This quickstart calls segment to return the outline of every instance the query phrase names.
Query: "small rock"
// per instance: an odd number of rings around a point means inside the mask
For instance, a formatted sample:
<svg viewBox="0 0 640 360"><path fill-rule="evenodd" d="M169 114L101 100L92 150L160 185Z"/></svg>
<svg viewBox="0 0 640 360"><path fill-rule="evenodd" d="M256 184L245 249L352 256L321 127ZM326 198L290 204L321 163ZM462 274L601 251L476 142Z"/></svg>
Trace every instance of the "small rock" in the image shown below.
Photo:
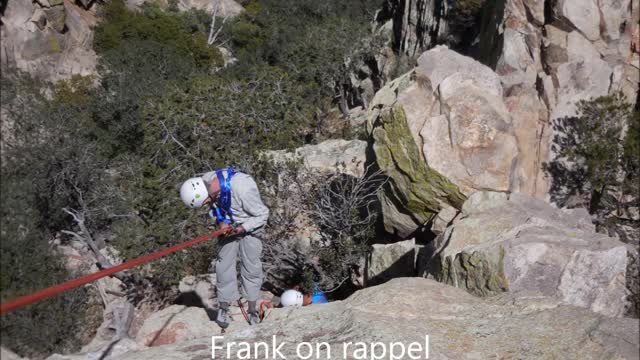
<svg viewBox="0 0 640 360"><path fill-rule="evenodd" d="M213 11L217 11L217 16L222 17L235 17L244 11L244 7L233 0L178 0L178 9L182 11L187 11L193 8L203 10L209 14L213 14Z"/></svg>
<svg viewBox="0 0 640 360"><path fill-rule="evenodd" d="M65 264L67 269L71 271L77 271L84 270L93 264L93 260L88 256L84 256L81 252L70 246L61 245L57 247L58 252L62 255L65 260Z"/></svg>
<svg viewBox="0 0 640 360"><path fill-rule="evenodd" d="M224 67L226 67L233 64L239 60L233 56L232 52L228 49L224 47L218 47L218 49L222 55L224 63Z"/></svg>
<svg viewBox="0 0 640 360"><path fill-rule="evenodd" d="M597 0L585 0L579 1L565 0L561 0L556 3L555 9L559 18L566 20L576 28L590 40L593 41L597 40L600 36L600 10L598 6Z"/></svg>
<svg viewBox="0 0 640 360"><path fill-rule="evenodd" d="M64 6L52 6L52 7L44 10L47 20L51 27L59 33L63 32L65 28L65 24L66 14Z"/></svg>
<svg viewBox="0 0 640 360"><path fill-rule="evenodd" d="M49 0L36 0L37 3L42 7L43 7L47 8L52 6Z"/></svg>
<svg viewBox="0 0 640 360"><path fill-rule="evenodd" d="M47 23L47 19L43 10L41 9L36 9L31 19L31 20L38 28L41 31L45 29Z"/></svg>
<svg viewBox="0 0 640 360"><path fill-rule="evenodd" d="M0 347L0 358L3 360L20 360L25 359L18 355L8 349L4 347Z"/></svg>
<svg viewBox="0 0 640 360"><path fill-rule="evenodd" d="M301 159L307 169L320 174L329 175L340 173L356 177L360 177L364 176L366 156L366 142L359 140L340 140L328 140L316 145L306 145L297 149L292 153L281 151L269 151L264 154L271 157L275 163L278 163L299 159Z"/></svg>
<svg viewBox="0 0 640 360"><path fill-rule="evenodd" d="M206 307L210 309L214 307L215 290L216 278L215 274L206 274L208 275L187 276L180 281L178 289L180 293L195 296L195 299L193 299L196 303L199 302Z"/></svg>
<svg viewBox="0 0 640 360"><path fill-rule="evenodd" d="M435 235L439 235L443 234L447 226L452 222L459 212L458 210L452 207L444 204L442 209L435 217L432 225L431 230Z"/></svg>
<svg viewBox="0 0 640 360"><path fill-rule="evenodd" d="M407 277L415 275L415 262L416 250L415 239L412 239L390 244L374 244L370 253L367 265L367 278L366 280L369 285L382 283L390 279L400 277Z"/></svg>

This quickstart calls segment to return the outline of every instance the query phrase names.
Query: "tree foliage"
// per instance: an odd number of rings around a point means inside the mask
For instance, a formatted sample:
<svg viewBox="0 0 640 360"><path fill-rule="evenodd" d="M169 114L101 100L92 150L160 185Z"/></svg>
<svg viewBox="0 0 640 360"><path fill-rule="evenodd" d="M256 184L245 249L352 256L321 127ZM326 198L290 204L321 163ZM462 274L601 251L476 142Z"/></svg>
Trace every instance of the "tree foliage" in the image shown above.
<svg viewBox="0 0 640 360"><path fill-rule="evenodd" d="M126 4L121 0L115 0L107 3L101 14L103 20L95 31L94 47L97 53L101 54L132 41L150 41L169 46L177 51L183 56L192 59L200 68L222 65L222 57L216 47L208 47L206 37L198 23L198 15L193 15L162 11L157 5L146 3L141 14L134 13L126 8Z"/></svg>
<svg viewBox="0 0 640 360"><path fill-rule="evenodd" d="M640 137L640 114L629 105L621 94L612 95L578 103L578 116L558 119L554 125L555 134L552 147L557 159L545 165L546 170L552 178L551 199L561 205L575 206L584 203L595 217L597 222L602 225L611 217L630 220L629 210L638 208L640 196L637 180L640 174L638 156Z"/></svg>
<svg viewBox="0 0 640 360"><path fill-rule="evenodd" d="M281 68L293 79L301 84L305 84L305 97L313 101L313 105L320 106L326 98L333 100L340 96L340 87L349 80L350 74L357 74L360 67L367 61L372 60L372 55L381 42L369 33L369 25L380 2L375 0L342 1L338 0L322 1L305 0L291 1L264 0L251 2L243 13L229 25L227 36L241 63L252 65L263 63Z"/></svg>
<svg viewBox="0 0 640 360"><path fill-rule="evenodd" d="M86 157L88 149L77 135L76 129L83 121L83 117L75 117L75 106L89 100L79 93L74 97L73 81L63 83L53 90L57 103L52 103L44 97L38 84L25 75L11 70L4 70L2 80L2 102L12 125L3 140L0 201L1 224L0 255L1 259L0 284L1 302L62 282L73 276L65 267L62 258L54 252L49 242L55 229L66 223L59 207L74 204L73 188L90 188L96 178L87 174L97 162ZM89 292L85 287L2 316L1 324L2 343L24 355L40 357L53 352L77 351L99 319L102 312L87 300Z"/></svg>

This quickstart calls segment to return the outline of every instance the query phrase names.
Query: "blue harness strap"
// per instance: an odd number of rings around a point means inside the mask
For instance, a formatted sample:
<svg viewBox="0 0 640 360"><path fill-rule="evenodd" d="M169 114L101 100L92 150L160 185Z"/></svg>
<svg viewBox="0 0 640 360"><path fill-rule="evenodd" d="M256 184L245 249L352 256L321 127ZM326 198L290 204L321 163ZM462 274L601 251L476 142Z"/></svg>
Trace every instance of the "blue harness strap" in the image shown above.
<svg viewBox="0 0 640 360"><path fill-rule="evenodd" d="M325 293L320 290L317 283L314 284L314 289L312 293L312 304L323 304L328 303L328 301L325 295Z"/></svg>
<svg viewBox="0 0 640 360"><path fill-rule="evenodd" d="M223 222L231 225L234 222L231 207L231 186L230 182L236 170L232 167L225 169L215 170L220 186L220 193L217 202L215 209L214 207L217 222Z"/></svg>

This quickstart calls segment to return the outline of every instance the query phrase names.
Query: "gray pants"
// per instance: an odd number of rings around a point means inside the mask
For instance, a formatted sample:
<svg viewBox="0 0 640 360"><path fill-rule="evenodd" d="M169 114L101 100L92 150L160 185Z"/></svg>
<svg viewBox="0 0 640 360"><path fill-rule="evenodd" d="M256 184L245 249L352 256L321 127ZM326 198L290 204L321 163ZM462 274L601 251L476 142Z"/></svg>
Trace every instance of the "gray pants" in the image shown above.
<svg viewBox="0 0 640 360"><path fill-rule="evenodd" d="M219 250L215 266L216 270L216 285L218 301L230 303L240 298L237 282L236 261L239 251L241 263L241 276L244 296L249 301L257 301L260 296L260 291L263 280L263 275L262 264L260 259L262 251L262 241L257 237L250 235L246 235L242 237L219 238L218 246Z"/></svg>

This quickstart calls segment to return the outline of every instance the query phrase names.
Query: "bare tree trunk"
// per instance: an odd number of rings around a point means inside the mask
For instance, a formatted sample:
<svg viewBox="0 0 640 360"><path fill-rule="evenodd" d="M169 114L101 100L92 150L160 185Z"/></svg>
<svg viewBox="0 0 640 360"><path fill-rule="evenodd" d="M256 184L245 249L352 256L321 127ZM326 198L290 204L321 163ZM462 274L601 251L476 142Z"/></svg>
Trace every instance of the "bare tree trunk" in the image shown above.
<svg viewBox="0 0 640 360"><path fill-rule="evenodd" d="M347 102L346 95L343 84L339 84L339 89L340 95L339 106L342 113L345 118L349 116L349 111Z"/></svg>
<svg viewBox="0 0 640 360"><path fill-rule="evenodd" d="M94 255L100 267L104 269L114 266L109 259L101 253L86 225L86 215L88 211L87 207L80 190L76 188L78 195L78 199L82 209L81 211L64 207L62 210L73 218L81 232L76 232L64 230L62 232L73 236L80 241L87 244ZM116 329L116 338L119 339L124 337L128 337L128 331L133 317L134 307L129 298L125 298L120 305L113 309L114 320ZM133 277L123 272L119 272L112 275L118 279L129 289L135 289L135 281ZM107 303L106 292L102 283L99 281L96 285L106 307Z"/></svg>
<svg viewBox="0 0 640 360"><path fill-rule="evenodd" d="M219 7L221 2L217 2L213 10L211 23L208 38L208 45L212 45L216 42L218 37L222 30L229 16L223 16L222 24L216 29L216 19L218 12Z"/></svg>
<svg viewBox="0 0 640 360"><path fill-rule="evenodd" d="M87 244L93 253L102 269L107 269L114 265L103 255L93 239L85 224L85 217L84 212L79 212L75 210L67 208L63 208L63 211L72 216L80 229L80 233L66 230L62 230L63 233L73 236L80 241ZM122 272L119 272L113 275L125 284L128 280L128 276Z"/></svg>

